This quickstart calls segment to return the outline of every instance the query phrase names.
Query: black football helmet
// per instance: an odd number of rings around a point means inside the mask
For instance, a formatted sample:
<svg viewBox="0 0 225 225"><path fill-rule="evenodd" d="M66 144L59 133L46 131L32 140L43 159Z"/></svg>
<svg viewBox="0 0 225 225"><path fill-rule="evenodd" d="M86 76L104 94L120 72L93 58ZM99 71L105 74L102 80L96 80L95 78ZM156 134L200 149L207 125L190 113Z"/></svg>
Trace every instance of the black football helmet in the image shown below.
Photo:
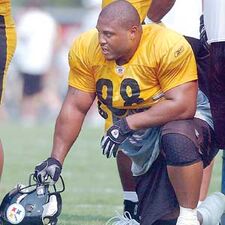
<svg viewBox="0 0 225 225"><path fill-rule="evenodd" d="M57 225L58 216L60 215L62 207L62 199L60 193L65 190L65 186L62 177L58 180L61 180L60 190L58 191L55 184L51 184L50 182L46 182L42 184L39 184L34 177L31 173L28 186L21 185L17 185L13 190L6 194L0 206L0 225L11 225L15 224L22 225Z"/></svg>

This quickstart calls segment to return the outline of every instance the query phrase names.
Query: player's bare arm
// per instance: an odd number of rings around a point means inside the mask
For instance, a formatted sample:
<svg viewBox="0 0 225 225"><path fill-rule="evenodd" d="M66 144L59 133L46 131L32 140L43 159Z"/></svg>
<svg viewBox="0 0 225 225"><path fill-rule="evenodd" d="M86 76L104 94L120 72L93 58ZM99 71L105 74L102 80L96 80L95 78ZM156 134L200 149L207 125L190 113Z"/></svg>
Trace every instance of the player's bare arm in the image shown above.
<svg viewBox="0 0 225 225"><path fill-rule="evenodd" d="M95 98L95 94L81 91L73 87L69 87L60 112L56 122L54 135L52 152L50 157L35 167L35 177L39 183L44 183L50 176L53 183L59 179L61 173L62 167L64 160L72 145L78 136L87 112L92 104Z"/></svg>
<svg viewBox="0 0 225 225"><path fill-rule="evenodd" d="M191 81L175 87L165 92L164 100L155 104L150 108L146 111L130 115L114 123L106 132L101 142L101 146L103 150L103 154L109 159L112 155L116 157L119 146L130 136L136 131L144 128L148 128L155 127L166 124L168 122L177 120L192 119L194 116L196 111L197 89L197 81Z"/></svg>
<svg viewBox="0 0 225 225"><path fill-rule="evenodd" d="M144 128L154 127L160 125L162 125L170 121L177 120L188 119L193 118L196 110L197 88L197 81L193 81L180 85L165 92L165 100L159 102L147 110L143 112L134 114L127 117L127 122L129 126L132 130L136 130Z"/></svg>
<svg viewBox="0 0 225 225"><path fill-rule="evenodd" d="M63 164L63 162L69 150L78 136L84 120L85 116L93 102L95 98L95 93L90 93L82 91L72 87L69 87L68 92L65 99L61 110L56 122L54 137L53 146L51 157L55 158Z"/></svg>
<svg viewBox="0 0 225 225"><path fill-rule="evenodd" d="M170 10L174 4L176 0L153 0L147 14L148 18L155 22L159 22Z"/></svg>

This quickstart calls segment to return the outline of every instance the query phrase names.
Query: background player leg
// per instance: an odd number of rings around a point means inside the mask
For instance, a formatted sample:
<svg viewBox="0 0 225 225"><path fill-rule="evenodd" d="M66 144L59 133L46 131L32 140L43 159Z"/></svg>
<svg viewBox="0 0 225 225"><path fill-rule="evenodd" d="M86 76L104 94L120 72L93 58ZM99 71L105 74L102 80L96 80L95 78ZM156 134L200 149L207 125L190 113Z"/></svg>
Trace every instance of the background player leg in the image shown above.
<svg viewBox="0 0 225 225"><path fill-rule="evenodd" d="M138 220L137 209L138 198L135 190L136 188L135 182L131 171L131 160L121 151L119 151L117 157L117 165L120 178L122 186L124 193L124 212L127 211L131 214L132 218Z"/></svg>
<svg viewBox="0 0 225 225"><path fill-rule="evenodd" d="M225 150L223 150L222 163L222 180L221 184L222 182L221 186L221 190L224 195L225 193ZM225 214L224 214L221 219L221 224L224 225L225 225Z"/></svg>
<svg viewBox="0 0 225 225"><path fill-rule="evenodd" d="M0 180L1 178L3 167L4 159L3 154L3 150L2 145L0 140Z"/></svg>

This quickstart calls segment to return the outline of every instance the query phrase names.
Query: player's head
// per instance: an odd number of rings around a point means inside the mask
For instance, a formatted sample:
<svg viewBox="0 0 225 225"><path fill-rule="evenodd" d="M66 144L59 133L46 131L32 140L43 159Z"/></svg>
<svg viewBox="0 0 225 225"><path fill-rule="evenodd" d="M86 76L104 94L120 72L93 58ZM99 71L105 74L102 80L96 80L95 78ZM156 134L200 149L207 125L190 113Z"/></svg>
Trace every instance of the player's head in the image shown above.
<svg viewBox="0 0 225 225"><path fill-rule="evenodd" d="M135 8L127 1L120 0L112 3L105 7L101 12L98 19L97 25L96 27L99 33L99 43L102 49L102 52L107 60L128 60L132 57L138 46L141 37L142 31L139 14Z"/></svg>

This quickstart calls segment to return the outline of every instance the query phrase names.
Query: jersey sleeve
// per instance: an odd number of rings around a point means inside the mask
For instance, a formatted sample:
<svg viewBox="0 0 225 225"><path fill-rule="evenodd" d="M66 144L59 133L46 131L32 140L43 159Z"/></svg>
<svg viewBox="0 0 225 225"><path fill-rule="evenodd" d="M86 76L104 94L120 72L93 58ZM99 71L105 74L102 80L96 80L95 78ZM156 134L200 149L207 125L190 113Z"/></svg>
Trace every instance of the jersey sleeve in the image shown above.
<svg viewBox="0 0 225 225"><path fill-rule="evenodd" d="M96 89L95 84L95 80L92 72L91 63L88 56L88 50L83 43L83 42L80 37L79 39L75 40L69 52L68 56L69 66L70 68L68 81L69 85L83 91L88 92L95 92Z"/></svg>
<svg viewBox="0 0 225 225"><path fill-rule="evenodd" d="M170 42L169 46L165 49L162 55L159 60L158 73L158 79L162 90L165 92L175 87L190 81L197 80L197 70L195 58L192 50L191 47L185 39L181 36L175 41Z"/></svg>

